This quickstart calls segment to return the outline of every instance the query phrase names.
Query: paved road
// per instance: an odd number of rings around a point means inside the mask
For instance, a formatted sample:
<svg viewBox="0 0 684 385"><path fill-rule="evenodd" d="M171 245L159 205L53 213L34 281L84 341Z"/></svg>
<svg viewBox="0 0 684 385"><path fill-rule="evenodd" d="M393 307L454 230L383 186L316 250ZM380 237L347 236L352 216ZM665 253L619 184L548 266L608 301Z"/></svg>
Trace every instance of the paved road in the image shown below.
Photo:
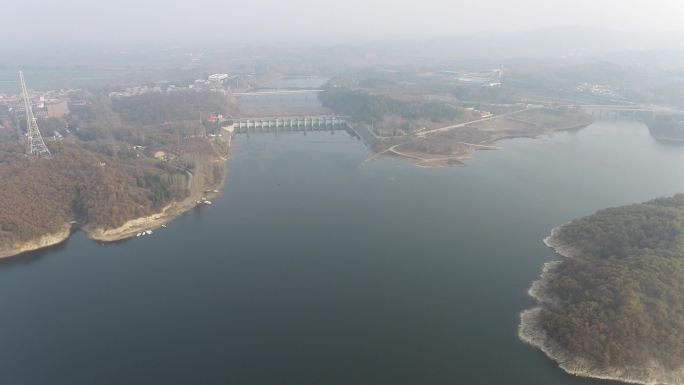
<svg viewBox="0 0 684 385"><path fill-rule="evenodd" d="M348 127L357 134L368 147L371 148L375 142L376 138L372 132L364 125L360 124L353 125L347 122Z"/></svg>

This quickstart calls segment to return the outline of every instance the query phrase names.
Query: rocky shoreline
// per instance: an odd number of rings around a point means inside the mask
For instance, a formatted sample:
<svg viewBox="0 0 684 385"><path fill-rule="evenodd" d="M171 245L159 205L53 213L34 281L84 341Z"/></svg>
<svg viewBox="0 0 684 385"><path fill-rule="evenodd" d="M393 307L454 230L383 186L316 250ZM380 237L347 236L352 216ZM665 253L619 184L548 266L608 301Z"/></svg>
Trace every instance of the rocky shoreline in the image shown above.
<svg viewBox="0 0 684 385"><path fill-rule="evenodd" d="M172 207L169 205L164 208L161 212L147 216L133 219L126 222L122 225L116 228L107 229L99 228L88 229L87 226L84 230L92 240L103 242L113 242L129 238L134 236L138 233L147 230L152 230L157 228L174 218L166 212Z"/></svg>
<svg viewBox="0 0 684 385"><path fill-rule="evenodd" d="M563 263L562 259L545 263L539 280L534 282L528 291L529 295L536 300L539 306L523 311L520 316L520 323L518 329L518 336L524 342L541 350L548 357L558 363L560 368L568 373L576 376L646 385L684 385L684 368L674 371L665 368L661 363L651 362L640 366L618 367L600 367L588 359L574 355L549 337L541 324L542 305L552 303L556 300L546 290L546 284L556 277L555 270ZM562 257L569 258L578 255L578 250L571 245L565 244L558 239L557 234L563 226L559 226L553 229L550 235L543 242Z"/></svg>
<svg viewBox="0 0 684 385"><path fill-rule="evenodd" d="M196 197L192 196L180 202L175 202L167 206L160 212L143 217L132 219L117 228L105 229L96 227L90 228L86 226L80 229L89 235L87 236L92 240L102 242L114 242L119 241L133 237L138 233L147 230L154 230L171 221L178 216L195 207L196 207ZM64 229L52 234L46 234L30 241L18 243L0 250L0 258L6 258L16 256L23 253L37 250L58 244L67 240L71 234L71 226L66 224ZM212 199L219 195L219 193L206 194Z"/></svg>
<svg viewBox="0 0 684 385"><path fill-rule="evenodd" d="M57 232L50 234L46 234L32 240L26 242L16 243L6 248L0 250L0 258L5 258L15 256L26 252L33 251L55 245L63 242L68 239L71 233L71 227L69 224L65 224L63 228Z"/></svg>
<svg viewBox="0 0 684 385"><path fill-rule="evenodd" d="M155 230L170 222L178 216L196 207L197 201L204 198L213 199L221 194L220 190L225 183L226 174L220 180L212 182L210 186L205 183L191 190L190 196L180 201L173 202L164 207L160 212L141 217L128 220L121 226L114 228L104 228L87 225L79 227L92 240L100 242L115 242L134 237L140 232L148 230ZM10 246L0 249L0 258L6 258L58 244L70 238L72 227L69 223L63 229L53 234L46 234L29 241L16 243ZM229 153L217 157L214 161L225 163L229 158ZM215 190L208 192L210 188Z"/></svg>
<svg viewBox="0 0 684 385"><path fill-rule="evenodd" d="M143 217L133 219L126 222L121 226L110 229L94 228L92 229L84 228L90 239L101 242L114 242L133 237L138 233L147 230L154 230L171 221L178 216L197 206L196 201L200 198L195 196L190 196L182 201L170 204L163 208L160 212ZM209 198L213 199L221 193L216 192L204 194Z"/></svg>

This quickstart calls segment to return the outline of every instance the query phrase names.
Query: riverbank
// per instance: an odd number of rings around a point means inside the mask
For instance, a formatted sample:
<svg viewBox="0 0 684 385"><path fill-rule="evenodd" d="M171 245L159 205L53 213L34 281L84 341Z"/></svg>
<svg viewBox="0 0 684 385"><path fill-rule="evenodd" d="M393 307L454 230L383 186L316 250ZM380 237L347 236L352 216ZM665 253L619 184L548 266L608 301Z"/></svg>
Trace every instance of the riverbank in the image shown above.
<svg viewBox="0 0 684 385"><path fill-rule="evenodd" d="M548 336L542 324L542 308L544 304L550 304L557 300L547 291L547 284L557 277L556 270L563 263L562 259L545 263L539 279L533 283L528 291L529 295L536 300L539 306L523 311L520 316L520 322L518 330L518 337L524 342L539 349L548 357L558 363L559 367L568 373L576 376L646 385L684 385L684 367L675 371L666 368L659 362L650 362L641 366L617 367L600 367L590 359L576 356ZM573 258L579 252L573 246L560 241L557 236L563 225L553 229L548 237L544 239L544 243L562 257L567 258Z"/></svg>
<svg viewBox="0 0 684 385"><path fill-rule="evenodd" d="M511 121L505 118L500 121L490 118L486 122L491 126L481 127L466 125L459 131L453 132L451 131L432 136L422 135L402 137L403 142L392 145L377 152L365 160L369 161L380 156L391 156L407 160L419 167L430 168L459 165L465 165L477 150L500 150L504 148L498 143L504 140L526 138L533 139L546 135L569 131L578 131L587 127L593 123L593 118L556 127L547 127L542 124L517 120ZM445 146L451 151L447 153L441 153L424 149L429 148L443 150ZM467 128L471 128L470 133L465 132ZM512 125L509 129L507 125Z"/></svg>
<svg viewBox="0 0 684 385"><path fill-rule="evenodd" d="M230 156L230 136L218 139L228 144L228 149L224 153L218 152L213 156L206 156L202 158L195 158L195 165L201 175L200 177L195 176L192 172L188 171L188 182L189 196L179 201L169 203L161 211L146 216L130 219L120 226L115 228L104 228L88 224L75 226L86 233L91 240L102 242L115 242L134 237L139 233L149 230L155 230L160 228L182 214L198 206L197 201L210 200L219 196L226 179L226 163ZM71 233L72 228L71 224L65 224L65 228L55 233L44 235L26 242L18 242L10 246L0 249L0 258L12 257L29 251L33 251L58 244L68 239ZM210 172L214 164L222 164L223 170L220 177L207 177L214 174Z"/></svg>
<svg viewBox="0 0 684 385"><path fill-rule="evenodd" d="M116 228L107 229L85 226L81 228L88 236L92 240L100 242L115 242L130 238L135 236L139 233L148 230L155 230L170 222L178 216L197 206L197 201L201 197L194 195L192 195L180 202L175 202L166 206L162 211L151 215L132 219L124 223L123 225ZM71 226L67 224L65 228L55 233L44 235L29 241L16 243L9 247L0 250L0 258L9 258L26 252L33 251L56 245L67 240L71 234ZM213 199L221 194L216 190L218 192L207 193L202 196L208 199Z"/></svg>
<svg viewBox="0 0 684 385"><path fill-rule="evenodd" d="M161 212L147 216L133 219L126 222L121 226L109 229L95 228L89 229L87 226L83 229L88 235L90 239L101 242L113 242L118 241L132 237L141 232L148 230L154 230L169 222L178 215L185 211L184 209L173 209L174 204L166 206Z"/></svg>
<svg viewBox="0 0 684 385"><path fill-rule="evenodd" d="M101 242L115 242L136 236L139 233L148 230L155 230L170 222L178 216L197 206L197 202L202 197L194 194L180 202L175 202L166 206L161 212L138 218L133 219L116 228L109 229L95 228L90 229L86 226L83 230L87 233L90 239ZM217 192L207 193L202 196L208 199L213 199L221 193Z"/></svg>
<svg viewBox="0 0 684 385"><path fill-rule="evenodd" d="M46 234L29 241L16 243L6 248L0 250L0 258L6 258L18 255L27 252L32 251L56 245L65 241L68 239L71 233L71 227L69 224L65 224L63 228L56 232L51 234Z"/></svg>
<svg viewBox="0 0 684 385"><path fill-rule="evenodd" d="M89 228L86 225L83 229L88 235L90 239L101 242L114 242L133 237L141 232L158 229L180 215L198 206L198 201L202 201L206 199L214 199L220 195L220 190L225 183L226 177L226 171L225 166L230 154L229 153L219 154L214 158L206 159L200 162L203 164L197 164L197 168L207 168L209 164L214 163L222 162L224 167L222 177L217 180L213 180L209 181L205 178L197 177L188 171L188 188L190 192L189 196L181 201L171 203L166 206L159 212L150 215L129 220L119 227L109 229L97 228L99 227ZM202 174L208 174L207 170L199 172ZM223 139L229 143L229 139ZM230 152L230 143L228 149Z"/></svg>

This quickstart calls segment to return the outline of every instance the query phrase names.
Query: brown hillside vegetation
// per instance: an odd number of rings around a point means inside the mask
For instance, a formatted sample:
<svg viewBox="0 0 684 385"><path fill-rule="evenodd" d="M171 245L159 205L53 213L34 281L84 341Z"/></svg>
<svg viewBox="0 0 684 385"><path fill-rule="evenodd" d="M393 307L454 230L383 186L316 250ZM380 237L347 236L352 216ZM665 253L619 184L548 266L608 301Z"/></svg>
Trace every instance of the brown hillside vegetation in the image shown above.
<svg viewBox="0 0 684 385"><path fill-rule="evenodd" d="M657 361L672 370L680 369L684 363L684 263L684 194L669 198L659 199L645 203L603 210L591 216L577 220L561 228L555 236L557 243L576 250L572 258L564 260L554 272L554 278L549 280L547 289L551 298L558 300L542 303L542 325L549 337L573 354L590 360L600 367L644 366Z"/></svg>
<svg viewBox="0 0 684 385"><path fill-rule="evenodd" d="M13 162L0 163L0 175L5 187L0 195L0 244L8 245L18 241L25 241L47 233L55 232L67 222L76 220L81 225L88 224L106 228L119 226L127 220L152 213L171 199L181 197L188 193L181 188L174 190L172 186L183 185L187 179L184 174L173 176L151 164L127 163L83 150L75 146L66 146L50 161L44 160L30 161L18 155Z"/></svg>
<svg viewBox="0 0 684 385"><path fill-rule="evenodd" d="M226 100L216 96L197 93L190 95L155 95L151 97L120 101L115 111L110 100L102 95L92 96L92 108L80 114L71 114L60 126L71 125L75 134L59 142L47 142L53 154L53 159L29 159L24 156L21 144L17 142L0 143L0 180L4 181L0 193L0 250L9 250L14 245L57 232L70 222L75 221L77 226L88 229L112 229L120 226L129 220L157 213L170 203L182 200L192 194L201 194L208 185L215 189L222 180L224 168L222 157L227 151L225 143L206 135L209 128L196 120L188 121L186 113L204 111L197 104L205 101L210 109L218 108ZM158 115L178 121L151 119ZM162 158L154 158L159 151L167 155ZM146 105L152 106L153 114L147 112Z"/></svg>

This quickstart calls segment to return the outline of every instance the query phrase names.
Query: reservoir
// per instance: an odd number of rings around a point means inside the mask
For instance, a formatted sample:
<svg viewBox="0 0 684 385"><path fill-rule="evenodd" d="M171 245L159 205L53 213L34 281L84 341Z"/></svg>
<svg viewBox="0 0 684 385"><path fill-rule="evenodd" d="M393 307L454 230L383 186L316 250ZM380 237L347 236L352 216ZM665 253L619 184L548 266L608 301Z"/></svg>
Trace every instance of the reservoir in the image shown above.
<svg viewBox="0 0 684 385"><path fill-rule="evenodd" d="M96 244L79 232L57 247L0 261L0 384L50 385L99 384L404 385L455 384L550 385L609 384L568 376L539 351L520 342L516 334L520 312L535 305L526 292L545 262L556 257L541 241L553 227L600 209L684 192L684 147L659 143L649 136L647 128L637 121L600 121L583 130L534 139L514 139L501 142L503 151L478 151L465 167L424 169L398 159L384 158L365 163L369 150L343 131L237 136L222 197L183 215L150 236L107 245Z"/></svg>

